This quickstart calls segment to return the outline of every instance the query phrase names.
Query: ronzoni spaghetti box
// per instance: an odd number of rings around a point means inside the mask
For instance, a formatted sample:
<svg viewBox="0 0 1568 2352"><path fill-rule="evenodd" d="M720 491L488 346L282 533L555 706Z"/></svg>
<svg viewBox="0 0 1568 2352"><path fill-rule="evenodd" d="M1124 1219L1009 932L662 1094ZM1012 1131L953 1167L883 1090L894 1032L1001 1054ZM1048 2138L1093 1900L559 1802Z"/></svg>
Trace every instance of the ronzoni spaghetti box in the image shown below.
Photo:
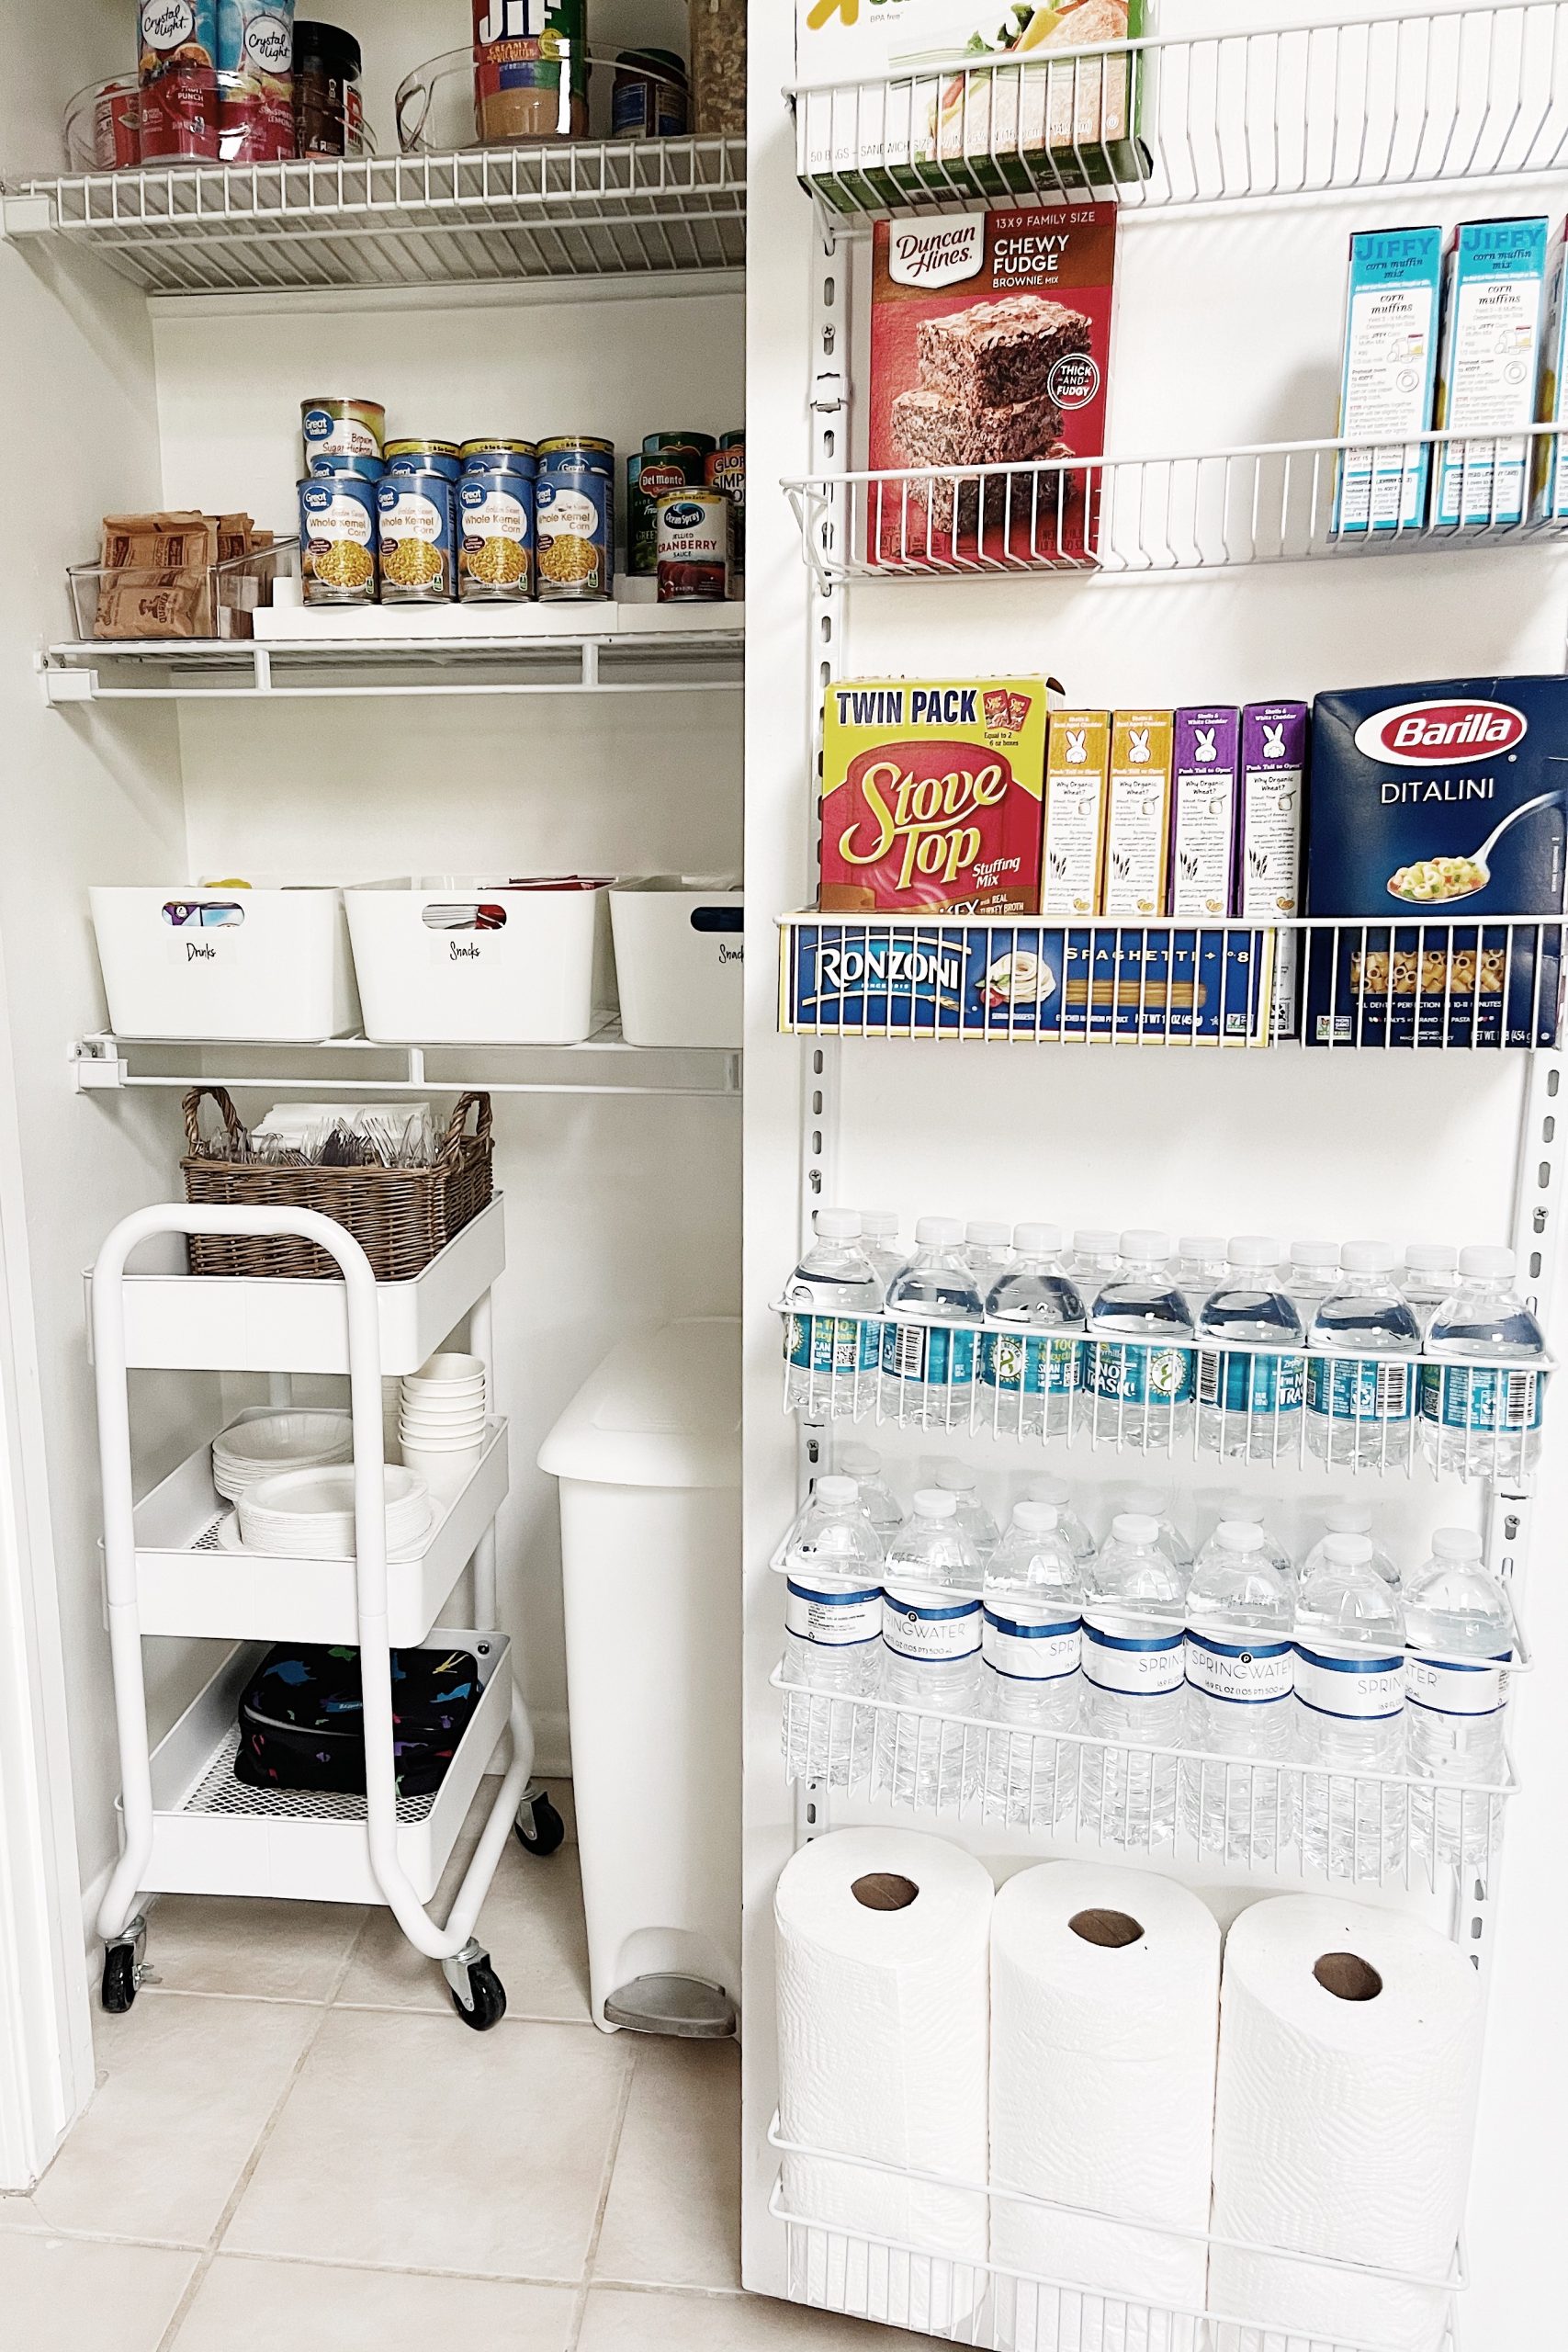
<svg viewBox="0 0 1568 2352"><path fill-rule="evenodd" d="M1039 908L1043 792L1048 717L1060 690L1052 680L1036 679L845 682L829 687L825 706L821 814L821 908L830 911L950 910L955 912L1035 912Z"/></svg>

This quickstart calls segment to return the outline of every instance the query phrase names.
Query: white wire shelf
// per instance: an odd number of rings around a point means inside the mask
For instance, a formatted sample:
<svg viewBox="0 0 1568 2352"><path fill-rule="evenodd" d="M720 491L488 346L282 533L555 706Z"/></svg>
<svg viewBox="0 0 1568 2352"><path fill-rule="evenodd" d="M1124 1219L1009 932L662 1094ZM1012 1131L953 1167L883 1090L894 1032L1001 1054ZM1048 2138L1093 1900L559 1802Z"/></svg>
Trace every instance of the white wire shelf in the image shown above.
<svg viewBox="0 0 1568 2352"><path fill-rule="evenodd" d="M1462 1051L1548 1048L1557 1043L1562 1017L1563 923L1534 917L1464 917L1462 900L1442 916L1392 901L1386 920L1299 918L1268 923L978 915L791 912L781 917L780 1029L808 1037L1251 1050L1293 1041L1321 1049Z"/></svg>
<svg viewBox="0 0 1568 2352"><path fill-rule="evenodd" d="M1175 1746L1122 1745L1085 1733L1023 1730L983 1715L924 1713L884 1697L831 1695L790 1682L780 1667L772 1679L782 1703L782 1748L787 1780L882 1800L901 1811L946 1820L964 1817L1059 1841L1082 1841L1167 1865L1197 1865L1351 1885L1439 1889L1458 1862L1484 1878L1502 1845L1504 1802L1517 1791L1511 1762L1502 1781L1460 1785L1397 1772L1362 1772L1314 1765L1298 1758L1266 1763Z"/></svg>
<svg viewBox="0 0 1568 2352"><path fill-rule="evenodd" d="M247 1088L276 1093L331 1091L386 1096L482 1091L496 1094L738 1096L741 1085L740 1052L711 1047L638 1047L626 1043L616 1021L607 1021L587 1040L572 1046L388 1044L356 1035L299 1042L127 1039L107 1031L90 1034L71 1045L69 1061L77 1092L146 1088L184 1091L195 1085L219 1085L231 1091ZM215 1057L221 1057L227 1076L209 1075Z"/></svg>
<svg viewBox="0 0 1568 2352"><path fill-rule="evenodd" d="M1113 194L1131 210L1218 201L1279 201L1337 189L1391 187L1550 174L1568 156L1568 9L1562 0L1523 0L1523 5L1414 10L1382 18L1106 43L1023 59L961 54L891 78L794 89L799 177L829 214L852 220L984 200Z"/></svg>
<svg viewBox="0 0 1568 2352"><path fill-rule="evenodd" d="M649 277L739 269L744 265L745 141L686 139L654 141L572 142L429 155L222 166L186 164L27 180L3 198L4 232L14 240L50 236L78 245L151 294L171 295L425 287L449 293L460 286L546 279Z"/></svg>
<svg viewBox="0 0 1568 2352"><path fill-rule="evenodd" d="M1514 435L1511 462L1499 440L1433 431L1396 442L1297 441L1175 455L1084 457L1032 464L858 470L785 481L783 485L800 526L805 560L823 591L849 580L964 579L1042 571L1146 577L1269 562L1563 546L1568 519L1521 519L1507 483L1529 482L1533 449L1544 440L1555 450L1564 428L1549 423ZM1337 526L1337 493L1342 460L1353 449L1358 469L1415 480L1426 456L1435 475L1442 450L1461 451L1469 523L1438 521L1435 495L1411 499L1409 517L1363 530Z"/></svg>

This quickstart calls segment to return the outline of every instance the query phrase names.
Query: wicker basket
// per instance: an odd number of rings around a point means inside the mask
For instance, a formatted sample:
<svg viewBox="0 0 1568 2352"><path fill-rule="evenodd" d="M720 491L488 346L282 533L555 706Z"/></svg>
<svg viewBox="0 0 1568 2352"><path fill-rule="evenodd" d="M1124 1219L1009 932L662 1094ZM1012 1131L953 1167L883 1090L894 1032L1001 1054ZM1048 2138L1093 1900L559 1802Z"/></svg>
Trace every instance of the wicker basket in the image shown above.
<svg viewBox="0 0 1568 2352"><path fill-rule="evenodd" d="M188 1154L182 1162L187 1202L193 1205L310 1208L342 1224L363 1248L378 1282L412 1280L491 1201L493 1185L492 1113L489 1094L465 1093L457 1102L435 1160L429 1168L269 1167L229 1158L244 1130L231 1097L221 1087L194 1089L183 1100ZM188 1264L192 1275L341 1280L338 1265L327 1253L301 1237L189 1236ZM225 1135L209 1143L200 1134L201 1104L210 1096L224 1124Z"/></svg>

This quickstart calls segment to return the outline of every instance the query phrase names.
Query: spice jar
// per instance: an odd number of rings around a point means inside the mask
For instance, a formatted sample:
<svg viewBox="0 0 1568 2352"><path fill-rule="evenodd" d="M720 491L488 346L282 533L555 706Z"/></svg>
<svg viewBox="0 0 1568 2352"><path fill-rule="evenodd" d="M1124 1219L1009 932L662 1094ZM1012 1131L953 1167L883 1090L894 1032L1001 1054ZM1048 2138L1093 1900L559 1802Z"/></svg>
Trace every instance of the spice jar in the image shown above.
<svg viewBox="0 0 1568 2352"><path fill-rule="evenodd" d="M746 129L747 40L747 0L688 0L690 73L694 131L699 135L743 136Z"/></svg>
<svg viewBox="0 0 1568 2352"><path fill-rule="evenodd" d="M362 61L358 40L338 27L324 22L299 20L294 27L294 101L297 153L300 157L318 156L341 157L359 155L363 146Z"/></svg>

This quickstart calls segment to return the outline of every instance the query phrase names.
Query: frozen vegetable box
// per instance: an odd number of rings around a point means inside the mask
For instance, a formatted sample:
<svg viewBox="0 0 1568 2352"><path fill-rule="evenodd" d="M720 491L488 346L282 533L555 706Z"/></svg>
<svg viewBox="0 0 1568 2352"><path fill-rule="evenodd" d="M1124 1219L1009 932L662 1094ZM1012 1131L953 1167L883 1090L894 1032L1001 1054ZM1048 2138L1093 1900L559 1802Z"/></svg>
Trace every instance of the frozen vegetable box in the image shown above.
<svg viewBox="0 0 1568 2352"><path fill-rule="evenodd" d="M1303 1038L1308 1045L1547 1046L1558 1041L1562 933L1555 923L1509 928L1485 918L1562 914L1568 810L1568 679L1543 676L1453 680L1320 694L1314 706L1307 829L1307 916L1341 922L1337 932L1311 933Z"/></svg>

